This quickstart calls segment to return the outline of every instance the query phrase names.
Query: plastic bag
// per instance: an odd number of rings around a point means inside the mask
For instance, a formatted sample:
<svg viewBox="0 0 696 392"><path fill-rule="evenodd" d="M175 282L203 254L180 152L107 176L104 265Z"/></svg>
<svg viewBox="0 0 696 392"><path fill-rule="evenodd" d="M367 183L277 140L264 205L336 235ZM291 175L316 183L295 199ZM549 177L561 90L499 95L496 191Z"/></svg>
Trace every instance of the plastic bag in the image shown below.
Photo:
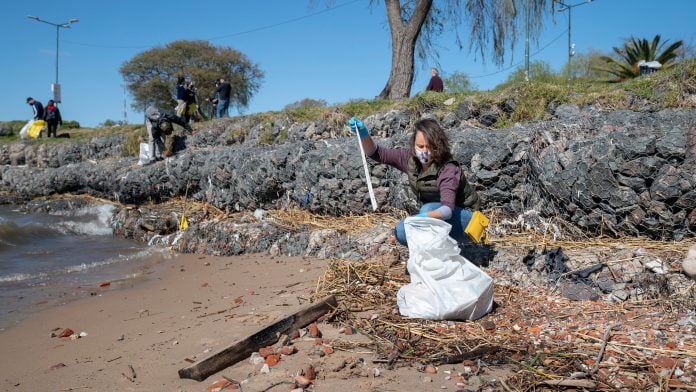
<svg viewBox="0 0 696 392"><path fill-rule="evenodd" d="M30 120L22 127L19 133L19 135L21 139L25 139L29 138L28 133L29 128L30 128L34 121L35 120Z"/></svg>
<svg viewBox="0 0 696 392"><path fill-rule="evenodd" d="M35 139L38 138L45 125L45 121L43 120L34 120L27 130L27 135L30 137Z"/></svg>
<svg viewBox="0 0 696 392"><path fill-rule="evenodd" d="M138 165L144 165L150 163L151 160L149 150L149 144L147 143L140 143L139 148L139 158Z"/></svg>
<svg viewBox="0 0 696 392"><path fill-rule="evenodd" d="M482 317L492 309L493 297L493 283L491 277L461 255L456 241L449 236L451 225L439 219L419 217L410 217L405 220L405 229L410 254L407 266L412 282L398 290L397 303L402 316L435 320L475 320Z"/></svg>

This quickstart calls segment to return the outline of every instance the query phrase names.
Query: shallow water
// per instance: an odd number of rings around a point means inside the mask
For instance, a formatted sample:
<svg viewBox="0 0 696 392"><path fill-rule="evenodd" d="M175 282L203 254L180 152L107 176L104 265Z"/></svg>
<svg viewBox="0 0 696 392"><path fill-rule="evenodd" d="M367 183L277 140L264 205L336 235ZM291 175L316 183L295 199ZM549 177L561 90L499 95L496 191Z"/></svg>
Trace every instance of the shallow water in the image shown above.
<svg viewBox="0 0 696 392"><path fill-rule="evenodd" d="M113 208L109 205L100 205L54 214L30 214L21 212L12 206L0 206L0 327L6 326L43 307L58 304L71 299L93 294L100 281L119 281L140 276L144 267L168 257L167 252L141 243L113 236L110 224Z"/></svg>

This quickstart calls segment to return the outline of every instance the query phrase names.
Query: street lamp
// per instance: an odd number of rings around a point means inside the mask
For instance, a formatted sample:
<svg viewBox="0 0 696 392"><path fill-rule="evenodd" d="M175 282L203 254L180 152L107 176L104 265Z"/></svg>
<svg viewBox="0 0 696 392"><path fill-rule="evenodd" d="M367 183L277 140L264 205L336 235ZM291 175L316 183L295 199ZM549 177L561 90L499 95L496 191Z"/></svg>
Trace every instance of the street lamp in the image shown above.
<svg viewBox="0 0 696 392"><path fill-rule="evenodd" d="M571 10L576 7L587 4L592 2L594 0L587 0L583 2L575 4L567 4L562 0L553 0L558 3L563 7L556 10L559 12L568 11L568 54L567 77L569 81L571 78L571 58L574 54L574 46L571 42Z"/></svg>
<svg viewBox="0 0 696 392"><path fill-rule="evenodd" d="M55 23L41 19L36 16L26 16L30 19L45 23L54 26L56 29L56 48L55 71L55 83L51 87L53 94L54 101L59 103L61 102L60 95L60 86L58 80L59 49L59 36L60 28L70 28L70 25L79 21L78 19L69 19L68 21L61 23Z"/></svg>

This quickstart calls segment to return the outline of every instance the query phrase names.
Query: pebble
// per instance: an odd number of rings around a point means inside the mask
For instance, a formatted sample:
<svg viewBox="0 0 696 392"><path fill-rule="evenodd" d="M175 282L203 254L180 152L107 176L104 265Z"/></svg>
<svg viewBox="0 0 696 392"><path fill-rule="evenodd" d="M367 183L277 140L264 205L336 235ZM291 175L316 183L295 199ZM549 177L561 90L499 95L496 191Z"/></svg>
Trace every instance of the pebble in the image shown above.
<svg viewBox="0 0 696 392"><path fill-rule="evenodd" d="M125 337L124 335L120 335L116 340L117 341L122 341L126 338Z"/></svg>
<svg viewBox="0 0 696 392"><path fill-rule="evenodd" d="M431 377L425 376L427 377L423 377L422 380L423 383L431 383L433 381Z"/></svg>
<svg viewBox="0 0 696 392"><path fill-rule="evenodd" d="M424 372L428 374L437 374L437 370L434 366L430 365L429 365L425 367Z"/></svg>
<svg viewBox="0 0 696 392"><path fill-rule="evenodd" d="M380 377L381 371L380 373L380 369L376 368L374 368L373 371L373 376L376 377Z"/></svg>
<svg viewBox="0 0 696 392"><path fill-rule="evenodd" d="M270 372L270 368L268 364L264 364L260 370L260 373L263 374L269 374Z"/></svg>

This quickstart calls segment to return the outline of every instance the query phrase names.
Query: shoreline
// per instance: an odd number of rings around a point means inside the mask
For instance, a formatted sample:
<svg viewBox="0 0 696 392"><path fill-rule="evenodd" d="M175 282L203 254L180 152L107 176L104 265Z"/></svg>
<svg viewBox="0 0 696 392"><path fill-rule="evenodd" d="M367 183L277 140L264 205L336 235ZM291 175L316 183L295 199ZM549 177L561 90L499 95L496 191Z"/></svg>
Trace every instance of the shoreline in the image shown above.
<svg viewBox="0 0 696 392"><path fill-rule="evenodd" d="M68 390L75 388L102 390L117 387L126 390L203 390L206 383L178 379L177 370L188 365L184 358L200 358L226 345L258 326L272 321L300 302L290 294L309 299L313 282L327 262L300 258L274 258L264 255L249 255L234 257L216 257L191 254L180 254L153 267L143 282L131 281L127 284L110 286L98 296L90 296L39 311L0 333L0 345L5 353L0 361L0 368L4 369L1 386L5 390ZM49 337L54 328L69 328L76 332L87 332L87 336L76 340ZM130 366L137 370L138 378L133 383L121 375ZM270 295L273 290L288 292L284 295ZM238 324L233 328L226 328L231 323ZM289 283L293 287L284 289Z"/></svg>

